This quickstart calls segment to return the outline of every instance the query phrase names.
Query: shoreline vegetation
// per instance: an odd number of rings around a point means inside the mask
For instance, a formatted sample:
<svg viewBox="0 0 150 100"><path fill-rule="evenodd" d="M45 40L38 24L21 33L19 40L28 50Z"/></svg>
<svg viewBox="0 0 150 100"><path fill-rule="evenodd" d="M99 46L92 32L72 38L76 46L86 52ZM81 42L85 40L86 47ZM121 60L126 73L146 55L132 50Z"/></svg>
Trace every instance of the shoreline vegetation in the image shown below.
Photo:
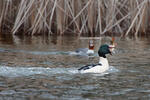
<svg viewBox="0 0 150 100"><path fill-rule="evenodd" d="M62 35L68 33L76 34L79 35L88 34L88 36L103 35L107 33L111 33L110 34L114 33L118 34L122 36L126 36L131 34L136 36L140 34L149 34L150 30L150 1L148 0L0 0L0 33L1 33L21 34L22 33L26 35L49 34L58 34Z"/></svg>

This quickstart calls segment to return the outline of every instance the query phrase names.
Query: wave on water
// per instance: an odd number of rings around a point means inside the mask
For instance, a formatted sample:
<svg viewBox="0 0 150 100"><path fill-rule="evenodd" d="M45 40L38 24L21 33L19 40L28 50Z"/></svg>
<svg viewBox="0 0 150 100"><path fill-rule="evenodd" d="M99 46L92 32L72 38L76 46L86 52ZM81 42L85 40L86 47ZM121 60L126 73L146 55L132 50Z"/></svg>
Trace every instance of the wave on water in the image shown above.
<svg viewBox="0 0 150 100"><path fill-rule="evenodd" d="M18 50L10 49L0 48L0 52L9 52L22 53L26 53L36 55L65 55L78 56L88 56L88 54L84 53L80 53L73 51L32 51L22 50ZM94 54L94 56L95 56L95 55Z"/></svg>
<svg viewBox="0 0 150 100"><path fill-rule="evenodd" d="M106 72L111 73L119 72L119 69L115 68L114 66L110 66L109 70Z"/></svg>
<svg viewBox="0 0 150 100"><path fill-rule="evenodd" d="M0 52L13 52L26 53L37 55L56 55L60 54L65 55L66 54L70 54L70 52L69 52L65 51L67 52L63 51L48 51L50 52L46 51L32 51L22 50L18 50L10 49L0 48Z"/></svg>
<svg viewBox="0 0 150 100"><path fill-rule="evenodd" d="M7 77L20 77L34 75L43 75L50 76L57 75L61 74L59 75L66 74L71 75L75 74L79 74L78 70L76 69L78 68L52 68L36 67L14 67L4 66L0 66L0 76ZM105 72L100 74L98 73L96 74L100 75L103 75L113 73L120 71L119 70L112 66L111 65L109 70Z"/></svg>
<svg viewBox="0 0 150 100"><path fill-rule="evenodd" d="M4 66L0 66L0 76L9 77L20 77L34 75L40 74L38 75L45 75L49 76L57 74L74 74L76 73L75 69L71 68L51 68L37 67L12 67Z"/></svg>

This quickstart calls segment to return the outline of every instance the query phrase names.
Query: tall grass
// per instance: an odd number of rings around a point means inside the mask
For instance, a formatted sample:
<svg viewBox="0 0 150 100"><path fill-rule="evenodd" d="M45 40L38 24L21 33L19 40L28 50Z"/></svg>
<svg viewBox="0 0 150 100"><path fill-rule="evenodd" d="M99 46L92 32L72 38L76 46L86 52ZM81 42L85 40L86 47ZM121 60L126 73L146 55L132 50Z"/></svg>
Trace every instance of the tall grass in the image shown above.
<svg viewBox="0 0 150 100"><path fill-rule="evenodd" d="M140 33L146 33L150 27L150 1L148 0L0 0L0 31L6 31L15 34L19 33L30 34L32 35L41 33L44 34L46 33L51 34L57 34L74 33L80 35L84 33L88 33L92 36L95 34L104 34L108 32L111 33L118 33L121 35L128 35L132 33L134 33L134 35L138 35Z"/></svg>

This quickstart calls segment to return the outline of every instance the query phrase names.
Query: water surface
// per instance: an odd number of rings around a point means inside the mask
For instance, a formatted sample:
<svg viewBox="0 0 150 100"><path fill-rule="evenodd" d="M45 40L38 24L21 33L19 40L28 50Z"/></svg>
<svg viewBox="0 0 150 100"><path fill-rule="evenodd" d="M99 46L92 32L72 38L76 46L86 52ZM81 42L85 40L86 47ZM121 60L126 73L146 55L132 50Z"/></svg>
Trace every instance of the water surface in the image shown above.
<svg viewBox="0 0 150 100"><path fill-rule="evenodd" d="M0 100L149 100L150 98L150 37L131 38L129 37L121 39L122 38L116 37L117 46L116 53L112 56L108 55L109 62L110 68L107 72L100 74L84 74L78 73L77 69L87 64L94 63L98 63L98 57L97 52L100 45L105 43L109 43L111 37L103 37L94 39L95 49L95 53L93 56L81 55L75 54L74 51L78 48L87 48L89 40L84 38L67 36L62 37L58 36L45 37L39 36L18 36L2 35L0 38Z"/></svg>

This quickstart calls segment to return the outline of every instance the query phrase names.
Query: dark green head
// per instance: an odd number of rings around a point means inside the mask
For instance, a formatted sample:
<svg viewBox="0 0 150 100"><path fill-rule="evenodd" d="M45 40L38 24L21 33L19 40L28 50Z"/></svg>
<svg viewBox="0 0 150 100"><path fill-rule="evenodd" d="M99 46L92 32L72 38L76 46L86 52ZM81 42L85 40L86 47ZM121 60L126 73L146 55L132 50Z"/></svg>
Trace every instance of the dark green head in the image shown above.
<svg viewBox="0 0 150 100"><path fill-rule="evenodd" d="M105 44L103 45L101 45L98 51L99 56L102 57L106 58L106 54L111 54L111 52L109 48L109 45Z"/></svg>

